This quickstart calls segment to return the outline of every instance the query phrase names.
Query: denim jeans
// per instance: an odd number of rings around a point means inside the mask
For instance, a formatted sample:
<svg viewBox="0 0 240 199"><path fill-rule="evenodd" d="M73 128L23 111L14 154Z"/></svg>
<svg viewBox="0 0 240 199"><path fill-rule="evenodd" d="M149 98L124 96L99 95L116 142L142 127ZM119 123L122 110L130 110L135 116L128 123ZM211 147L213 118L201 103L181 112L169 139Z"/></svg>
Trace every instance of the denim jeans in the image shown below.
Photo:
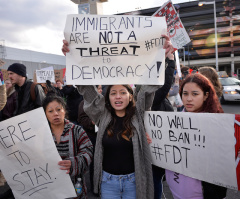
<svg viewBox="0 0 240 199"><path fill-rule="evenodd" d="M103 171L102 175L101 192L101 198L104 199L136 199L136 188L135 177L135 173L133 173L125 175L113 175L104 171Z"/></svg>

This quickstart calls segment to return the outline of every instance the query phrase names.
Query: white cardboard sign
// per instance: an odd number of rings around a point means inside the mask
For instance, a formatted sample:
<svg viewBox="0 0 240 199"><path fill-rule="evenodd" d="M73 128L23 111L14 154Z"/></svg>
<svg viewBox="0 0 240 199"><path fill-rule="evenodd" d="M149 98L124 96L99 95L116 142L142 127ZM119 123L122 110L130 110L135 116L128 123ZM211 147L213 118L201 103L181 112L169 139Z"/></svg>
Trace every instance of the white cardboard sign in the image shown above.
<svg viewBox="0 0 240 199"><path fill-rule="evenodd" d="M150 144L150 148L153 164L166 169L194 178L218 185L237 190L236 166L235 157L235 148L236 140L234 136L234 123L235 115L233 114L196 113L162 112L146 112L144 119L146 130L152 139L152 143Z"/></svg>
<svg viewBox="0 0 240 199"><path fill-rule="evenodd" d="M39 199L56 199L61 198L76 197L75 190L71 181L70 177L65 170L60 170L58 163L61 159L55 146L49 126L44 112L42 108L39 108L4 121L0 123L0 168L3 174L17 199L26 199L30 198Z"/></svg>
<svg viewBox="0 0 240 199"><path fill-rule="evenodd" d="M118 15L68 15L64 32L65 38L68 42L70 51L66 56L66 78L67 84L82 85L98 85L121 84L146 84L155 85L164 84L165 58L165 50L163 50L164 38L160 35L167 34L167 29L166 22L164 17L136 16L126 15L122 16Z"/></svg>
<svg viewBox="0 0 240 199"><path fill-rule="evenodd" d="M46 67L48 68L44 68L40 70L36 70L36 78L38 83L46 83L46 80L50 80L48 81L55 83L55 75L53 67Z"/></svg>

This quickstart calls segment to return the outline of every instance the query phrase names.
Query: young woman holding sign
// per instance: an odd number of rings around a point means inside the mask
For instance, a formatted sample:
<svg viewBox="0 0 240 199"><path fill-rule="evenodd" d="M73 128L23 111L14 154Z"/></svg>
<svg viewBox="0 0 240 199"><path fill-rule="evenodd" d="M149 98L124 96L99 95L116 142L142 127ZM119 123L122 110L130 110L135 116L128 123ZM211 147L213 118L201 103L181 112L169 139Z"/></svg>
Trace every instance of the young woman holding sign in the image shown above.
<svg viewBox="0 0 240 199"><path fill-rule="evenodd" d="M211 82L204 76L200 74L194 74L189 76L183 81L179 92L183 102L184 106L184 112L207 113L224 113L220 104L214 88ZM170 189L175 199L222 199L226 197L226 193L227 189L222 187L195 179L167 170L165 171L166 179Z"/></svg>
<svg viewBox="0 0 240 199"><path fill-rule="evenodd" d="M108 87L105 98L100 94L99 94L94 86L78 86L79 92L84 96L84 110L94 123L99 127L97 137L94 158L94 193L100 193L102 199L136 199L151 199L154 197L153 188L151 157L144 126L144 121L143 119L145 110L149 110L152 104L154 93L160 86L141 86L137 96L137 102L135 103L133 96L133 91L130 85L112 85ZM169 38L165 36L166 40L165 44L166 54L169 57L168 64L174 65L173 56L171 53L173 48ZM63 53L69 52L68 43L65 41L62 49Z"/></svg>
<svg viewBox="0 0 240 199"><path fill-rule="evenodd" d="M81 126L76 125L72 123L66 119L66 104L62 97L55 95L57 94L53 94L46 97L43 102L43 108L51 128L53 139L56 145L56 147L62 159L58 164L61 170L66 170L66 173L70 175L70 176L74 186L77 182L77 178L82 178L82 190L81 194L76 199L80 199L86 198L87 191L85 183L84 174L90 164L92 157L93 152L93 148L92 144L87 135Z"/></svg>

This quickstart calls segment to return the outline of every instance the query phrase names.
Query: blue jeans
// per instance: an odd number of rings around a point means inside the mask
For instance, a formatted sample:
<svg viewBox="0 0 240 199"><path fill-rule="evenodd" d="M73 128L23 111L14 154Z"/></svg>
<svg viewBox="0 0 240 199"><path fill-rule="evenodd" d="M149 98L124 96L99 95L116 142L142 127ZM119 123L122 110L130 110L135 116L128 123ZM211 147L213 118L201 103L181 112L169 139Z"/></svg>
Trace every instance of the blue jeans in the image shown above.
<svg viewBox="0 0 240 199"><path fill-rule="evenodd" d="M102 175L101 192L101 198L104 199L136 199L136 188L135 177L135 173L133 173L125 175L113 175L104 171L103 171Z"/></svg>

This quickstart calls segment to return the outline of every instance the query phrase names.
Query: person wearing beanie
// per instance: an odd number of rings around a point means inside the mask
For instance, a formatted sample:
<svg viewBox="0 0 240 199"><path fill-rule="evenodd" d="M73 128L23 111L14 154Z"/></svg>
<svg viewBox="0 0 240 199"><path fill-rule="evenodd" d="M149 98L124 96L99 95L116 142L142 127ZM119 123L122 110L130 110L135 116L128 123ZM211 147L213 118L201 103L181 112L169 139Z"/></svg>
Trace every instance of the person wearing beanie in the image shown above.
<svg viewBox="0 0 240 199"><path fill-rule="evenodd" d="M3 75L1 71L0 72L0 112L4 107L5 105L7 100L6 93L6 89L3 79Z"/></svg>
<svg viewBox="0 0 240 199"><path fill-rule="evenodd" d="M42 106L42 102L45 97L45 94L41 86L42 85L33 85L35 87L30 87L32 86L33 82L27 79L27 75L26 66L22 64L18 63L14 63L8 67L8 76L12 84L14 84L16 92L17 92L16 109L14 112L14 116L25 113L34 109L38 108ZM31 90L33 90L35 94L36 98L37 99L32 99L31 94Z"/></svg>
<svg viewBox="0 0 240 199"><path fill-rule="evenodd" d="M9 66L7 72L8 70L8 76L11 81L11 83L17 85L21 87L25 82L27 76L26 75L26 66L22 64L18 63L15 63Z"/></svg>

